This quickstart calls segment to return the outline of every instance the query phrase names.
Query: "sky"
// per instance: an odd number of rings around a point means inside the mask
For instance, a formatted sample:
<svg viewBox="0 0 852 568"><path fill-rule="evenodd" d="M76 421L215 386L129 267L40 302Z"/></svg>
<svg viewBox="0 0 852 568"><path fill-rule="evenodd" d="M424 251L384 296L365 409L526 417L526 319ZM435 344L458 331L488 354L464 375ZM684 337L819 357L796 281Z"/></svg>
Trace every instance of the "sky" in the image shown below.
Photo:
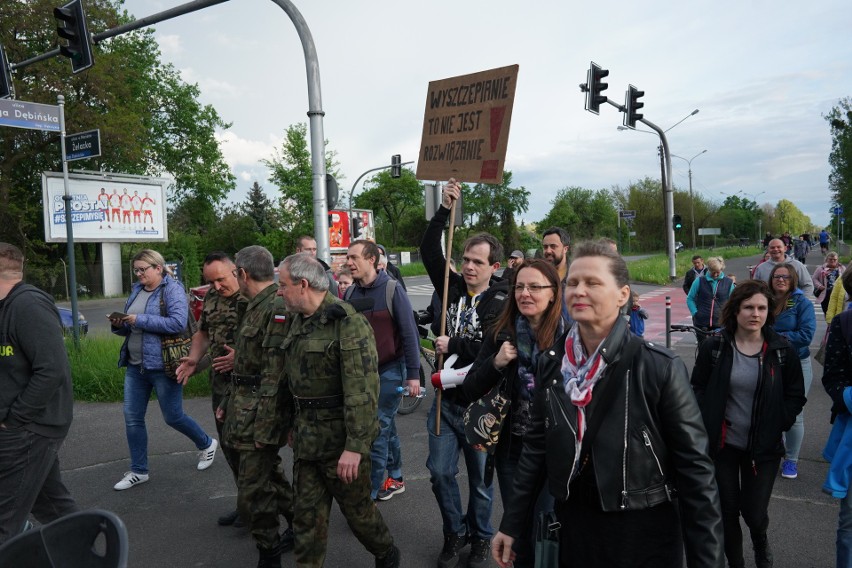
<svg viewBox="0 0 852 568"><path fill-rule="evenodd" d="M518 63L519 72L505 167L513 172L513 186L530 190L530 207L522 218L533 223L545 217L558 190L573 186L598 190L660 176L656 134L617 130L623 115L607 104L597 116L584 110L584 95L580 90L591 60L609 71L607 97L621 104L629 83L644 91L644 117L665 130L699 109L667 133L673 164L673 183L677 189L689 189L687 160L707 150L692 160L693 192L720 204L727 195L738 194L763 204L789 199L819 226L829 223L831 200L828 184L831 135L825 115L852 93L852 5L846 0L815 0L803 3L760 0L672 2L612 0L603 4L547 0L523 3L500 0L435 0L415 3L386 0L292 0L310 28L317 51L321 81L324 136L337 155L344 178L338 180L343 195L364 171L390 163L391 154L401 154L403 162L418 159L428 82ZM273 197L276 192L261 161L272 157L289 125L307 121L308 99L304 53L295 28L284 10L270 0L232 0L154 26L163 61L173 63L186 81L200 85L202 102L213 105L231 128L219 134L224 155L239 181L231 201L241 201L255 180ZM128 12L140 19L184 3L179 0L124 0Z"/></svg>

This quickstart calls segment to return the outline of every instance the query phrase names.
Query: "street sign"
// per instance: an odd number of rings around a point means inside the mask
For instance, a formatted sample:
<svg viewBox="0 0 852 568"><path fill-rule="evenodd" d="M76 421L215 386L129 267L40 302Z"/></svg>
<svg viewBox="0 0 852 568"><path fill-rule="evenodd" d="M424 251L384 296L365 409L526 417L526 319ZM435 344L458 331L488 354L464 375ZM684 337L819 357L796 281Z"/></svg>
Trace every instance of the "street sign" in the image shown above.
<svg viewBox="0 0 852 568"><path fill-rule="evenodd" d="M27 129L60 132L60 114L58 106L6 99L1 99L0 104L0 126L7 126Z"/></svg>
<svg viewBox="0 0 852 568"><path fill-rule="evenodd" d="M96 157L101 155L99 129L89 131L66 136L65 141L66 161L70 161L89 158Z"/></svg>
<svg viewBox="0 0 852 568"><path fill-rule="evenodd" d="M698 236L710 236L721 235L721 228L698 228Z"/></svg>
<svg viewBox="0 0 852 568"><path fill-rule="evenodd" d="M837 215L841 215L843 212L843 208L838 206L834 208L834 214Z"/></svg>
<svg viewBox="0 0 852 568"><path fill-rule="evenodd" d="M636 217L636 211L634 210L620 210L619 213L620 218L625 219L632 219Z"/></svg>

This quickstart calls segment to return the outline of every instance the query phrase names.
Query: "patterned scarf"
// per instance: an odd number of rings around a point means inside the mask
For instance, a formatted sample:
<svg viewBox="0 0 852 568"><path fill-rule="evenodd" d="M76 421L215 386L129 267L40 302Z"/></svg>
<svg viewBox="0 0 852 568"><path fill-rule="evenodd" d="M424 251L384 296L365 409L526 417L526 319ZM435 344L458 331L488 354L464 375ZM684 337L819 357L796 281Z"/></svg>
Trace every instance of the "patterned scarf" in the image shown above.
<svg viewBox="0 0 852 568"><path fill-rule="evenodd" d="M515 321L516 339L516 345L518 353L518 378L513 399L513 406L512 435L524 436L531 422L531 402L534 397L536 382L534 371L536 367L540 353L534 332L525 317L519 315ZM565 328L564 320L560 319L554 340L561 336Z"/></svg>
<svg viewBox="0 0 852 568"><path fill-rule="evenodd" d="M606 362L599 353L602 342L591 356L586 355L579 333L578 327L575 323L571 328L566 338L565 349L561 370L563 378L563 387L577 410L577 442L581 443L586 430L585 407L591 402L593 388L603 375L607 366ZM579 459L579 454L575 456L575 460Z"/></svg>

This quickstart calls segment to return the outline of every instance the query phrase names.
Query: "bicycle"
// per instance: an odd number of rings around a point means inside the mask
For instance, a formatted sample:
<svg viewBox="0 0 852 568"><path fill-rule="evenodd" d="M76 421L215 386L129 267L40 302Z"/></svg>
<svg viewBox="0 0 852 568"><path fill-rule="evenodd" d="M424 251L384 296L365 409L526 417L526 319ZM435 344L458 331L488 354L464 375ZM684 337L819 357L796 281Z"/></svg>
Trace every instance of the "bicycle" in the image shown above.
<svg viewBox="0 0 852 568"><path fill-rule="evenodd" d="M434 350L426 348L421 344L419 349L421 361L419 375L421 391L421 395L416 397L404 395L400 403L397 413L404 415L413 413L420 405L428 392L427 385L431 383L432 374L436 371L436 355ZM428 326L431 320L427 312L424 310L419 312L415 312L415 319L418 325L418 330L419 334L422 339L435 339Z"/></svg>
<svg viewBox="0 0 852 568"><path fill-rule="evenodd" d="M718 334L719 329L713 329L707 330L690 325L680 324L671 324L669 332L692 333L696 339L695 358L697 359L699 350L702 343L707 338Z"/></svg>

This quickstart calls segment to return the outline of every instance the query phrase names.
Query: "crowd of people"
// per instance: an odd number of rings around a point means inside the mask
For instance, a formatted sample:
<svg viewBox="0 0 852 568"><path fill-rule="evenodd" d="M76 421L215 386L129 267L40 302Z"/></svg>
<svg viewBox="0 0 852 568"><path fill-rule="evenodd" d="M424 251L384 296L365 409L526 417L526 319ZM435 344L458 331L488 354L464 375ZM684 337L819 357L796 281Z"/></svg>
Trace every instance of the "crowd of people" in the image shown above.
<svg viewBox="0 0 852 568"><path fill-rule="evenodd" d="M813 376L809 350L816 328L813 295L830 321L823 382L834 403L836 445L828 483L841 502L837 551L839 567L852 556L852 501L847 490L852 454L843 445L852 435L849 363L852 325L847 307L852 277L826 245L824 262L808 275L797 242L767 239L767 258L740 284L724 272L724 259L694 257L683 284L695 326L705 331L692 372L674 353L642 338L647 313L630 287L627 267L612 241L601 239L573 244L565 230L554 226L543 233L541 260L513 251L501 276L502 244L485 232L464 241L458 273L450 268L442 247L443 230L462 188L451 179L421 241L420 254L445 316L436 318L435 350L457 379L439 385L426 421L430 483L442 521L443 546L434 552L438 568L458 567L467 547L466 566L535 566L537 525L551 512L559 527L559 567L678 566L745 567L740 516L748 526L757 567L772 567L768 506L776 475L795 480L804 430L803 409ZM217 520L220 525L247 525L258 549L258 568L281 567L282 555L292 550L298 567L324 565L331 505L337 502L353 533L381 567L400 567L402 555L377 504L405 492L403 449L394 423L402 394L419 395L419 337L405 283L381 246L366 239L351 242L343 265L336 272L316 257L316 240L302 236L295 251L277 266L264 246L248 246L232 256L214 251L203 261L203 276L210 285L189 352L174 370L165 363L160 340L190 327L187 297L158 252L144 248L131 259L136 280L123 312L110 315L112 332L124 338L118 358L125 371L124 414L131 468L113 488L123 492L148 481L146 410L153 390L168 425L186 436L200 453L196 468L205 471L222 452L236 487L237 503ZM0 396L0 543L25 529L30 512L42 523L78 510L60 477L57 453L72 419L68 359L44 361L40 343L63 341L51 299L22 281L23 257L17 248L0 242L0 378L10 385ZM182 410L182 389L191 376L209 367L215 438ZM495 392L505 404L499 430L486 448L470 440L466 411ZM491 525L495 476L505 512L497 530ZM35 463L14 465L23 444L34 449ZM468 502L463 503L458 460L464 459ZM285 473L280 450L292 447L293 470ZM27 326L18 316L22 297L28 301Z"/></svg>

